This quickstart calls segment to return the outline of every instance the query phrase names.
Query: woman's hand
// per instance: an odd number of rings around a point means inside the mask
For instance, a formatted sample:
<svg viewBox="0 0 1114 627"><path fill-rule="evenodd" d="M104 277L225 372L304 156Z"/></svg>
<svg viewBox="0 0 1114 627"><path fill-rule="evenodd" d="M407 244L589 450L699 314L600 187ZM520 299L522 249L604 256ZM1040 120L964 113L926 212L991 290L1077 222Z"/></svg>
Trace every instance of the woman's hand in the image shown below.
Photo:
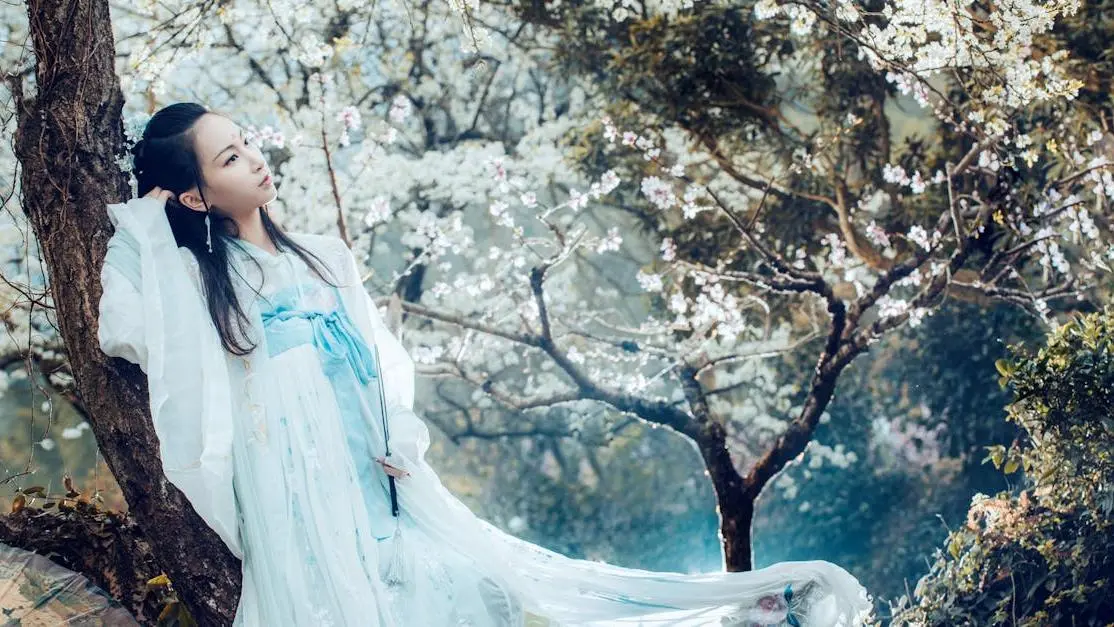
<svg viewBox="0 0 1114 627"><path fill-rule="evenodd" d="M387 474L393 477L400 478L411 475L409 472L399 467L391 464L394 460L393 458L389 461L382 456L375 458L375 461L382 465Z"/></svg>
<svg viewBox="0 0 1114 627"><path fill-rule="evenodd" d="M149 198L165 201L173 196L173 192L169 190L165 190L155 185L148 193L144 195L145 198Z"/></svg>

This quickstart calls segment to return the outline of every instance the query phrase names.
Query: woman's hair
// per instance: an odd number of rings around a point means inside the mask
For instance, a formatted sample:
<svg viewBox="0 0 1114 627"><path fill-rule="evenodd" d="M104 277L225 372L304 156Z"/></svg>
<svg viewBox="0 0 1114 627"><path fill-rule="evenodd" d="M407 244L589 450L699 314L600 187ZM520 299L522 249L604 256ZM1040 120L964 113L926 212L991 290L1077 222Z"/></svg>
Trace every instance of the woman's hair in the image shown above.
<svg viewBox="0 0 1114 627"><path fill-rule="evenodd" d="M188 248L198 260L201 280L209 311L226 351L236 355L246 355L256 348L254 344L248 345L233 336L231 317L235 314L239 332L242 337L251 324L236 297L231 274L233 268L229 262L229 246L241 244L232 241L239 232L233 219L210 211L212 252L208 250L205 212L191 209L179 203L178 195L196 186L204 201L203 187L205 183L199 158L195 149L194 125L205 113L216 113L197 103L176 103L158 110L147 123L142 137L132 149L133 163L138 183L138 195L143 196L156 186L172 192L165 205L166 216L178 246ZM280 251L292 250L327 284L337 285L323 275L321 268L325 266L316 255L295 243L269 216L265 206L260 211L264 229ZM211 209L218 208L206 202Z"/></svg>

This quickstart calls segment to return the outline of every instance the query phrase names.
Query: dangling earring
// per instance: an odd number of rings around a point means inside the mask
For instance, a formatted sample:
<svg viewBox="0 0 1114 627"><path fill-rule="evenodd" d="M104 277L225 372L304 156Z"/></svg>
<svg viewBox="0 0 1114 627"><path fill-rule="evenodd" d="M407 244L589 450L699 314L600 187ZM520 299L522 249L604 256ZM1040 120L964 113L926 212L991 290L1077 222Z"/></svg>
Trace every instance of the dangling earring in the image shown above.
<svg viewBox="0 0 1114 627"><path fill-rule="evenodd" d="M205 220L206 230L207 231L206 242L208 249L209 253L213 253L211 234L210 211L206 210Z"/></svg>

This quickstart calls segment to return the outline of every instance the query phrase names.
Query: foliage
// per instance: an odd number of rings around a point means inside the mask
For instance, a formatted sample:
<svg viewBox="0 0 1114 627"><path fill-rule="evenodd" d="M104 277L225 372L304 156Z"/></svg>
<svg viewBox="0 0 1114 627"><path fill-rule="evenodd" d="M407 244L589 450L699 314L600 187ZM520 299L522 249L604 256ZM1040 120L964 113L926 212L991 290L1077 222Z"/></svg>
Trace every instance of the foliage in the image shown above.
<svg viewBox="0 0 1114 627"><path fill-rule="evenodd" d="M1059 624L1090 625L1109 624L1114 618L1114 602L1108 593L1114 569L1114 455L1114 421L1109 413L1114 401L1114 307L1107 306L1106 311L1075 318L1051 334L1045 346L1033 353L1016 344L1010 347L1014 359L997 362L1001 384L1015 392L1007 417L1025 432L1009 446L990 446L986 459L1008 475L1024 470L1025 488L1016 493L978 494L972 501L965 526L952 532L937 556L930 572L917 586L915 603L904 600L896 606L895 624L936 625L984 625L1011 624L1032 626Z"/></svg>

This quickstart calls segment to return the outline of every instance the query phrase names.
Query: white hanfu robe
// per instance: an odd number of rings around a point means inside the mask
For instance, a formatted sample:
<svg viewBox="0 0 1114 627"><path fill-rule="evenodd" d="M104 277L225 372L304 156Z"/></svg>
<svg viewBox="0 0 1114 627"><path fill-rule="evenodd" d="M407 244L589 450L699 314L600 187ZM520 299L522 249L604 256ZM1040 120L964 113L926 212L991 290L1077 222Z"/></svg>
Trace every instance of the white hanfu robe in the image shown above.
<svg viewBox="0 0 1114 627"><path fill-rule="evenodd" d="M225 352L204 300L195 256L175 243L161 202L143 197L107 207L115 229L103 269L98 337L103 352L138 363L148 376L152 416L164 472L235 555L243 560L243 588L234 623L237 627L284 625L370 627L505 627L530 625L804 625L822 627L858 624L872 607L865 589L848 572L826 561L786 562L750 572L689 574L647 571L570 558L517 538L477 517L444 487L425 459L430 433L414 411L414 364L399 339L387 328L359 278L358 264L342 239L294 232L290 237L320 258L335 287L319 279L293 251L268 252L242 239L227 242L237 299L252 324L248 339L257 346L248 356ZM373 459L384 454L388 440L393 460L412 474L396 481L399 515L392 515L386 472Z"/></svg>

